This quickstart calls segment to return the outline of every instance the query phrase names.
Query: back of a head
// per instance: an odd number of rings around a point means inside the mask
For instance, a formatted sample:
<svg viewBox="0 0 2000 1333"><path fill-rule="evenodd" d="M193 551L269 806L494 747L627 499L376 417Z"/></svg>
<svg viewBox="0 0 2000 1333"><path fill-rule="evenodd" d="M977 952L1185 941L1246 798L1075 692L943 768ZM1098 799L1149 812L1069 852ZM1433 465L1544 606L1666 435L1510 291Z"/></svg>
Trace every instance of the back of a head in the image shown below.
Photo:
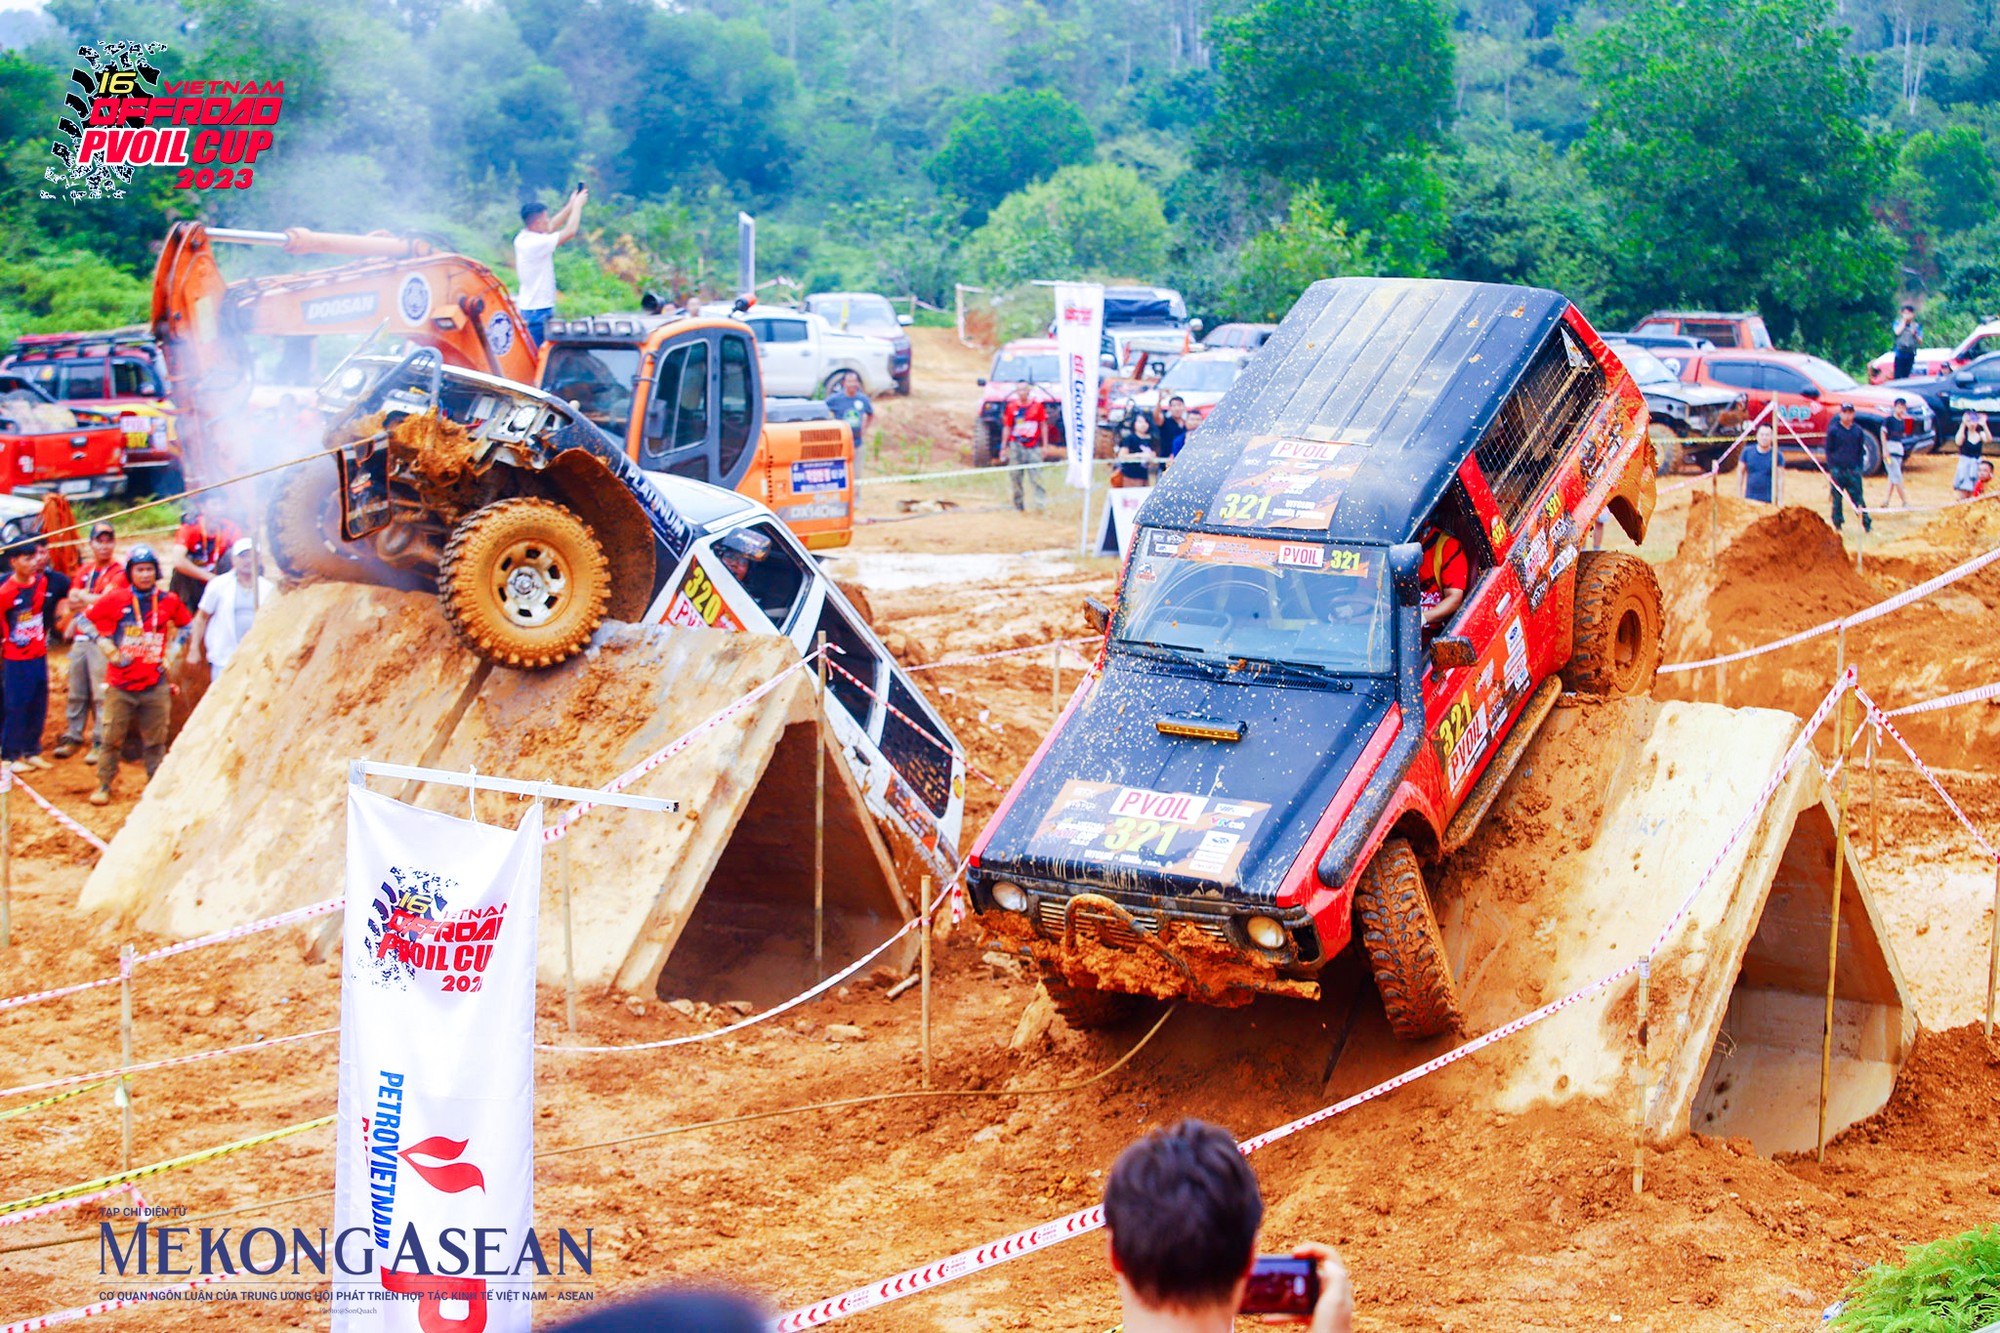
<svg viewBox="0 0 2000 1333"><path fill-rule="evenodd" d="M616 1301L559 1325L560 1333L767 1333L771 1321L751 1301L730 1292L676 1291L654 1293L629 1300Z"/></svg>
<svg viewBox="0 0 2000 1333"><path fill-rule="evenodd" d="M1186 1119L1168 1129L1156 1130L1127 1148L1114 1165L1105 1187L1104 1208L1116 1262L1137 1296L1150 1307L1184 1309L1207 1307L1228 1298L1250 1265L1263 1208L1256 1178L1231 1135L1216 1126Z"/></svg>

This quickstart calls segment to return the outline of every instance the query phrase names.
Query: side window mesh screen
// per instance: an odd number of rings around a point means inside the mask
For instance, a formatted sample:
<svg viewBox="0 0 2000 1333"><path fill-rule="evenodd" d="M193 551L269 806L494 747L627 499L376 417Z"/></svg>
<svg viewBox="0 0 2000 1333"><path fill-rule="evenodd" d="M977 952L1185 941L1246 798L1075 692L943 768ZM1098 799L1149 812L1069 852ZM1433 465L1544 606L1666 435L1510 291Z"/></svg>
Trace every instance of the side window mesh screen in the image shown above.
<svg viewBox="0 0 2000 1333"><path fill-rule="evenodd" d="M1477 446L1476 455L1500 510L1511 520L1524 513L1545 480L1554 472L1576 432L1589 418L1605 394L1603 371L1567 330L1560 325L1545 342L1488 427Z"/></svg>

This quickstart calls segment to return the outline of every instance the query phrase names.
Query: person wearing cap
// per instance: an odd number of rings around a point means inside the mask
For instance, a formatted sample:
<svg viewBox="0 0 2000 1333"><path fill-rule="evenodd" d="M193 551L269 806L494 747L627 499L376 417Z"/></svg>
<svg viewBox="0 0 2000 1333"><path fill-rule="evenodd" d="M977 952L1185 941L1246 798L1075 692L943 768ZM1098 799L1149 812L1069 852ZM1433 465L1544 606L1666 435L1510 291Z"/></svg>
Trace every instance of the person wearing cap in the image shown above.
<svg viewBox="0 0 2000 1333"><path fill-rule="evenodd" d="M86 615L107 644L106 688L98 751L98 788L89 798L92 805L108 805L125 736L136 727L144 746L144 765L148 779L156 772L165 750L172 695L164 673L168 641L175 629L188 626L193 617L175 593L159 588L160 560L147 545L133 547L125 560L126 584L93 601Z"/></svg>
<svg viewBox="0 0 2000 1333"><path fill-rule="evenodd" d="M191 504L184 511L176 539L182 551L173 562L169 587L184 605L198 603L206 584L229 569L228 552L241 535L228 519L211 508Z"/></svg>
<svg viewBox="0 0 2000 1333"><path fill-rule="evenodd" d="M67 610L67 636L69 644L65 725L54 751L56 759L68 758L92 740L94 714L101 719L106 659L102 643L86 613L89 604L125 582L123 566L115 557L115 530L107 522L93 524L88 543L88 557L73 577ZM97 757L94 744L85 761L94 764Z"/></svg>
<svg viewBox="0 0 2000 1333"><path fill-rule="evenodd" d="M1824 446L1826 467L1830 477L1831 525L1838 531L1844 527L1843 492L1852 500L1861 515L1864 531L1872 531L1872 519L1866 508L1862 477L1866 435L1856 421L1854 403L1842 402L1839 406L1839 417L1827 427Z"/></svg>
<svg viewBox="0 0 2000 1333"><path fill-rule="evenodd" d="M48 643L58 604L70 593L71 580L60 572L45 570L41 557L44 544L37 538L17 542L6 550L11 573L0 585L0 627L5 635L0 655L0 760L18 774L53 767L40 753L42 733L46 723L49 696Z"/></svg>
<svg viewBox="0 0 2000 1333"><path fill-rule="evenodd" d="M249 538L239 539L230 550L233 577L213 579L203 592L190 632L189 665L200 666L205 656L213 679L218 679L248 632L260 607L275 595L275 586L256 572L257 562L254 544Z"/></svg>

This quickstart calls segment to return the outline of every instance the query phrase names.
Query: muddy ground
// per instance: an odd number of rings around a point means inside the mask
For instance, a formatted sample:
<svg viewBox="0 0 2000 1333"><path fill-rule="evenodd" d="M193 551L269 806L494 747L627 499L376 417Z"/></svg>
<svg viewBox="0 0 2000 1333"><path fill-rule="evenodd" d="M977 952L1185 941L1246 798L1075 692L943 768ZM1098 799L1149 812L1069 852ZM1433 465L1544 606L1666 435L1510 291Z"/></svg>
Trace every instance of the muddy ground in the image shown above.
<svg viewBox="0 0 2000 1333"><path fill-rule="evenodd" d="M1326 1068L1349 1003L1267 1001L1230 1013L1181 1009L1124 1069L1078 1088L1140 1041L1147 1022L1096 1035L1054 1026L1010 1048L1035 987L962 929L941 947L933 1033L938 1089L958 1094L796 1114L556 1156L556 1150L726 1116L919 1087L917 995L889 1000L878 978L738 1037L666 1052L541 1058L536 1218L542 1227L593 1228L600 1295L674 1282L729 1283L791 1307L1092 1203L1116 1151L1146 1127L1197 1114L1249 1135L1360 1087L1351 1063ZM2000 1205L2000 1055L1979 1036L1992 876L1907 765L1889 761L1853 786L1862 856L1928 1027L1892 1103L1811 1160L1757 1159L1744 1145L1691 1138L1644 1156L1647 1191L1634 1197L1629 1110L1567 1106L1506 1118L1468 1111L1445 1082L1418 1084L1256 1156L1269 1201L1268 1248L1311 1236L1339 1244L1355 1274L1362 1329L1808 1329L1856 1272L1914 1242L1991 1221ZM1078 599L1110 589L1110 562L1070 562L1076 519L958 511L908 517L886 491L863 500L870 523L835 568L864 585L879 628L908 663L1036 643L1079 632ZM1839 557L1801 516L1725 512L1716 574L1686 487L1667 497L1653 544L1672 607L1669 660L1757 642L1910 585L1995 540L1965 519L1900 519L1851 583ZM337 1023L336 969L306 960L297 928L148 965L138 974L133 1054L143 1060ZM147 1163L332 1112L335 1044L330 1040L145 1076L136 1084L134 1161ZM115 973L121 932L73 911L90 850L16 799L12 948L0 953L0 995ZM1104 1330L1118 1317L1096 1236L852 1320L854 1328ZM330 1127L158 1178L144 1192L195 1215L246 1207L215 1226L329 1224ZM1851 645L1867 685L1890 705L1991 680L1996 585L1980 581ZM977 767L1004 783L1023 765L1051 719L1051 663L1040 654L921 675ZM116 1169L119 1115L104 1089L0 1124L0 1202ZM118 1063L116 988L0 1013L0 1082L11 1085ZM76 1213L0 1231L0 1318L21 1318L87 1301L103 1290L92 1218ZM2000 810L1992 709L1981 704L1909 729L1976 820ZM721 1025L727 1014L650 999L596 995L582 1004L581 1040L629 1043ZM1724 682L1731 702L1809 708L1831 675L1830 643ZM149 1307L112 1316L130 1327L323 1327L325 1317L298 1306ZM75 759L31 782L97 831L114 833L138 782L128 775L112 808L87 807L90 776ZM918 399L884 407L958 411L965 384L923 398L929 337L918 343ZM1912 463L1913 500L1935 500L1948 459ZM539 1035L564 1037L561 992L543 991ZM998 793L969 784L968 834L993 810ZM1660 692L1713 699L1713 677L1701 672ZM1763 546L1782 537L1792 556L1769 560Z"/></svg>

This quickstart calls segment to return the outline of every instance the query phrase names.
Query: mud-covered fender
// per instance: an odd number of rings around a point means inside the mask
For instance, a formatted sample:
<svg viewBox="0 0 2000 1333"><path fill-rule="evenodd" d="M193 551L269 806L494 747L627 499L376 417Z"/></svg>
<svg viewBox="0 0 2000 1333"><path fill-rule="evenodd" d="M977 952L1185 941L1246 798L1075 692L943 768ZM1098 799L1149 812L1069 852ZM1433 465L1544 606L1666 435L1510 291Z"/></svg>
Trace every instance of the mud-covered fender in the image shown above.
<svg viewBox="0 0 2000 1333"><path fill-rule="evenodd" d="M557 496L593 528L611 564L612 588L606 611L608 618L630 623L642 620L654 597L656 581L664 576L657 559L655 533L646 513L627 486L610 472L602 459L585 449L573 448L556 453L541 475Z"/></svg>
<svg viewBox="0 0 2000 1333"><path fill-rule="evenodd" d="M1628 538L1636 544L1643 543L1657 500L1657 458L1650 437L1644 437L1640 447L1631 451L1606 503L1606 507Z"/></svg>

